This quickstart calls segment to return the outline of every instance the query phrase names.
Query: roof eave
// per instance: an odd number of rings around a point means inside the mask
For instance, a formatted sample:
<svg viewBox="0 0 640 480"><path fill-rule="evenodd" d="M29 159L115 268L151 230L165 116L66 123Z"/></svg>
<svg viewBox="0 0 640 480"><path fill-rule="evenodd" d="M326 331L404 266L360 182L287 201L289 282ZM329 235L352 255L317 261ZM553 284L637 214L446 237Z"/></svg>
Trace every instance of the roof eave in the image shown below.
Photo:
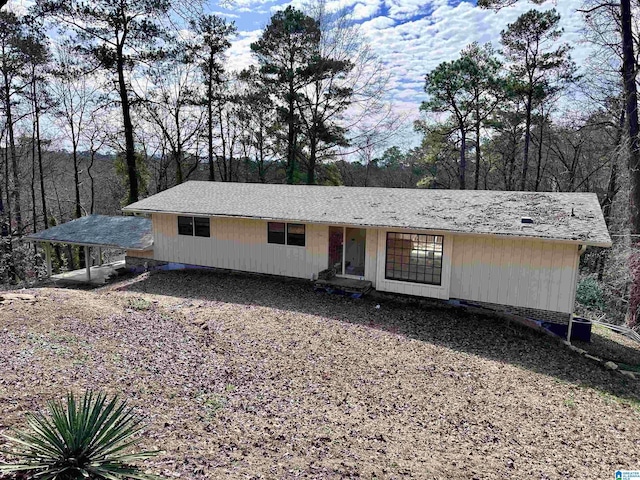
<svg viewBox="0 0 640 480"><path fill-rule="evenodd" d="M398 228L410 230L423 230L437 232L445 232L463 235L486 235L504 238L517 238L534 240L551 241L596 247L609 248L612 246L612 242L602 242L577 239L511 234L503 233L475 232L454 230L426 228L403 226L378 225L359 223L354 222L344 225L350 225L371 228ZM330 225L343 225L341 222L298 219L253 216L227 215L222 214L152 209L145 209L125 207L121 210L126 213L149 214L190 215L195 216L229 218L235 218L259 220L290 222L297 222Z"/></svg>

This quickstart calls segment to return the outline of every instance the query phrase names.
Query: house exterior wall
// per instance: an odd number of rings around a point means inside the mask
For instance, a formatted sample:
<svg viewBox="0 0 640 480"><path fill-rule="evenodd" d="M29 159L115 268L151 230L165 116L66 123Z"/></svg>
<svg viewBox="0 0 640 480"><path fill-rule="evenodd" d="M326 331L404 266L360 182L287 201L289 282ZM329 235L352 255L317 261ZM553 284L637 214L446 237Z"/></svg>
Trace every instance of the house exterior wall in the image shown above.
<svg viewBox="0 0 640 480"><path fill-rule="evenodd" d="M371 281L374 288L377 286L377 270L378 248L378 233L377 229L367 229L366 242L365 265L365 274L364 276L365 280Z"/></svg>
<svg viewBox="0 0 640 480"><path fill-rule="evenodd" d="M419 231L412 232L444 235L442 275L442 285L430 285L385 279L386 234L399 229L367 229L365 257L365 279L371 281L376 290L409 295L445 299L460 299L491 305L502 305L570 314L574 307L579 257L578 246L574 244L513 238L511 239L481 235L466 235ZM177 234L177 216L172 214L153 214L154 244L154 260L310 279L328 266L328 225L306 224L306 247L269 244L267 240L267 222L261 220L212 217L210 221L210 238L183 236Z"/></svg>
<svg viewBox="0 0 640 480"><path fill-rule="evenodd" d="M565 243L520 239L508 239L485 236L455 235L453 239L453 247L451 269L450 298L454 298L488 303L559 312L572 313L574 308L579 257L578 245Z"/></svg>
<svg viewBox="0 0 640 480"><path fill-rule="evenodd" d="M154 259L163 261L243 271L309 279L320 271L327 268L328 260L328 226L310 224L306 224L306 247L270 244L267 241L267 222L260 220L210 217L210 237L202 237L178 235L176 214L152 214L154 236Z"/></svg>

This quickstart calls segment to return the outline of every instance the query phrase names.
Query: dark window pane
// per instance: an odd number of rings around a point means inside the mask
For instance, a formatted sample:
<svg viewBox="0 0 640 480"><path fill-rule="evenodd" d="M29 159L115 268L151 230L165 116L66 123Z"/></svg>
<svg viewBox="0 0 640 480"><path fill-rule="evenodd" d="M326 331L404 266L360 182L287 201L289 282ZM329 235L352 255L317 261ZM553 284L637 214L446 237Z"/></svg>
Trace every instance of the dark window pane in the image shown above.
<svg viewBox="0 0 640 480"><path fill-rule="evenodd" d="M195 236L206 237L210 237L210 218L196 217L194 219L194 226Z"/></svg>
<svg viewBox="0 0 640 480"><path fill-rule="evenodd" d="M441 273L443 237L438 235L410 234L387 232L386 267L385 278L421 283L436 284L441 284Z"/></svg>
<svg viewBox="0 0 640 480"><path fill-rule="evenodd" d="M193 217L178 216L178 235L186 235L193 236Z"/></svg>
<svg viewBox="0 0 640 480"><path fill-rule="evenodd" d="M285 245L285 223L273 222L268 222L268 243Z"/></svg>
<svg viewBox="0 0 640 480"><path fill-rule="evenodd" d="M295 246L305 246L305 224L287 224L287 244Z"/></svg>

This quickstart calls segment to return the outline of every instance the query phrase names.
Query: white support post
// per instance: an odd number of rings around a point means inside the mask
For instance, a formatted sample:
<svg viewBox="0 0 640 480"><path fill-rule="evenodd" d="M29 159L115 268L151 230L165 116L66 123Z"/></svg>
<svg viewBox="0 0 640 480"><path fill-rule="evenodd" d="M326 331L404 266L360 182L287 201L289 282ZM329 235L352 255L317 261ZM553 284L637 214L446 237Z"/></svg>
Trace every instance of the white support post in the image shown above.
<svg viewBox="0 0 640 480"><path fill-rule="evenodd" d="M345 265L346 251L346 227L343 227L342 246L342 270L340 273L341 275L345 275L346 269Z"/></svg>
<svg viewBox="0 0 640 480"><path fill-rule="evenodd" d="M91 273L90 269L91 265L90 254L90 250L88 246L84 246L85 258L86 273L87 277L87 281L90 282L91 280Z"/></svg>
<svg viewBox="0 0 640 480"><path fill-rule="evenodd" d="M47 272L47 276L49 279L52 275L52 269L51 248L51 243L42 243L42 247L45 251L46 263Z"/></svg>
<svg viewBox="0 0 640 480"><path fill-rule="evenodd" d="M569 344L571 343L571 337L574 315L573 312L570 316L568 326L567 339L566 339Z"/></svg>
<svg viewBox="0 0 640 480"><path fill-rule="evenodd" d="M100 247L98 247L98 265L101 266L102 266L103 262L102 255L102 248Z"/></svg>

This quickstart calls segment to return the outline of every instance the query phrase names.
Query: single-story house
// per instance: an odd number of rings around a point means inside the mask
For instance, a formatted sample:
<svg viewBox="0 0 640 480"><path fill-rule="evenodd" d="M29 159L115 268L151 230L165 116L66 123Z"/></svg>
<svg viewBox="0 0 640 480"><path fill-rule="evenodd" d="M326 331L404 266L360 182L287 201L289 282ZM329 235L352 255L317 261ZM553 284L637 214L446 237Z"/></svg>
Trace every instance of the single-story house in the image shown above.
<svg viewBox="0 0 640 480"><path fill-rule="evenodd" d="M232 183L190 181L124 207L124 212L151 216L153 244L148 250L127 251L129 263L176 263L315 280L324 269L334 268L339 276L367 281L379 291L450 300L456 299L535 318L568 324L574 308L580 256L588 246L611 247L611 241L596 195L591 193L554 193L407 189Z"/></svg>

